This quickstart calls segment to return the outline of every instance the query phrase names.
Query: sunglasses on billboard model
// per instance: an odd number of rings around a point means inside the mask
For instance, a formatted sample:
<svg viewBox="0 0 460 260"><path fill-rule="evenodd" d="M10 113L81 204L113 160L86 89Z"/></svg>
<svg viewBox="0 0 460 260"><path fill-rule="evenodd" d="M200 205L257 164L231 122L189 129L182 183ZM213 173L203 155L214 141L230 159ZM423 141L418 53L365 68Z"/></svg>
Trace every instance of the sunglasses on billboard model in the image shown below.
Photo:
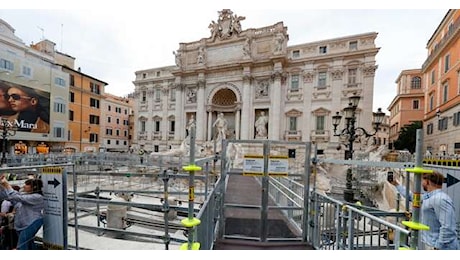
<svg viewBox="0 0 460 260"><path fill-rule="evenodd" d="M18 94L4 94L4 98L7 100L9 100L11 97L13 100L17 100L15 101L22 99L22 98L25 99L32 99L32 97L26 96L22 96Z"/></svg>

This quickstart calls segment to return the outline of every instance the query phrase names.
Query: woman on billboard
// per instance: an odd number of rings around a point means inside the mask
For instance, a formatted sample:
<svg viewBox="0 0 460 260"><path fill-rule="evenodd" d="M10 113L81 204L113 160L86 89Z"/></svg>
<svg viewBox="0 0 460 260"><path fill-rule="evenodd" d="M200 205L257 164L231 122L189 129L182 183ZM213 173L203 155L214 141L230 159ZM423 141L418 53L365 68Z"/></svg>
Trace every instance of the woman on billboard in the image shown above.
<svg viewBox="0 0 460 260"><path fill-rule="evenodd" d="M19 131L23 131L43 133L49 133L49 107L44 106L45 98L36 90L30 88L18 86L17 85L9 88L5 97L8 101L12 110L16 112L15 118L10 118Z"/></svg>

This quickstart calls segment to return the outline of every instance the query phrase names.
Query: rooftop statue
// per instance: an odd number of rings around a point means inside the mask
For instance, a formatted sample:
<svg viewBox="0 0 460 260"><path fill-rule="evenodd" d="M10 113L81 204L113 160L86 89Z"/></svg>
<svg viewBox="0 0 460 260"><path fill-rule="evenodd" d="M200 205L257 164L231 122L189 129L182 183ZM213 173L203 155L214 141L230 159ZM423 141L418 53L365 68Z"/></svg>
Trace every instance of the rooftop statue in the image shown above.
<svg viewBox="0 0 460 260"><path fill-rule="evenodd" d="M217 22L217 24L213 19L208 27L211 31L211 40L214 41L216 37L221 40L227 39L242 32L242 29L240 21L245 20L245 16L239 16L235 14L229 9L224 9L218 12L219 16Z"/></svg>

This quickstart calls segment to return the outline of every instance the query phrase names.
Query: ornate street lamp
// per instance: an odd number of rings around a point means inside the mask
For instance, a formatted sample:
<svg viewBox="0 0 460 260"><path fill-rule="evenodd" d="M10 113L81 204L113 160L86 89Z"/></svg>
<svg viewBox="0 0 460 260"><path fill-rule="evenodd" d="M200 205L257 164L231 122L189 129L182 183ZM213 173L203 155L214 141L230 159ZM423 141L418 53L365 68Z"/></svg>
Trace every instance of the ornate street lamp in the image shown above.
<svg viewBox="0 0 460 260"><path fill-rule="evenodd" d="M378 111L373 113L373 118L374 132L372 133L367 132L364 128L355 126L356 122L356 111L361 97L355 94L349 98L349 103L347 107L343 109L346 122L345 123L345 128L339 131L337 129L341 121L342 115L338 112L332 117L332 121L334 128L334 136L338 136L344 140L348 140L347 148L348 148L345 152L345 160L349 160L353 159L353 145L355 141L359 138L363 136L368 137L374 136L378 131L380 126L383 121L385 114L381 110L381 108L378 108ZM344 191L344 197L345 201L350 202L354 202L354 193L352 187L352 173L350 167L347 171L346 181L346 188Z"/></svg>
<svg viewBox="0 0 460 260"><path fill-rule="evenodd" d="M1 163L1 167L5 167L7 166L6 153L8 149L8 137L10 136L14 136L16 133L16 129L10 125L9 121L5 118L2 118L1 120L2 136L2 141L1 145L2 153Z"/></svg>

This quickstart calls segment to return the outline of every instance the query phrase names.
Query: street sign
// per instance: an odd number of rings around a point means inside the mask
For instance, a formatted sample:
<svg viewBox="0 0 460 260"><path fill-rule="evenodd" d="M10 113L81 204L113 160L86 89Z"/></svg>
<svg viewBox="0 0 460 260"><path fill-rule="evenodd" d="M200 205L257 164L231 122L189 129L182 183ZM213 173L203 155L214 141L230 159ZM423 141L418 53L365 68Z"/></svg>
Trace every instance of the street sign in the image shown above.
<svg viewBox="0 0 460 260"><path fill-rule="evenodd" d="M243 176L263 176L264 174L264 159L262 155L245 155L244 157L243 170Z"/></svg>
<svg viewBox="0 0 460 260"><path fill-rule="evenodd" d="M63 167L58 167L53 166L49 167L45 167L41 169L41 177L44 185L43 190L45 203L44 207L43 242L46 249L66 249L65 240L67 236L67 225L65 220L67 217L67 211L66 207L67 203L65 179L65 176Z"/></svg>
<svg viewBox="0 0 460 260"><path fill-rule="evenodd" d="M288 176L288 156L270 156L269 159L268 172L269 176Z"/></svg>

